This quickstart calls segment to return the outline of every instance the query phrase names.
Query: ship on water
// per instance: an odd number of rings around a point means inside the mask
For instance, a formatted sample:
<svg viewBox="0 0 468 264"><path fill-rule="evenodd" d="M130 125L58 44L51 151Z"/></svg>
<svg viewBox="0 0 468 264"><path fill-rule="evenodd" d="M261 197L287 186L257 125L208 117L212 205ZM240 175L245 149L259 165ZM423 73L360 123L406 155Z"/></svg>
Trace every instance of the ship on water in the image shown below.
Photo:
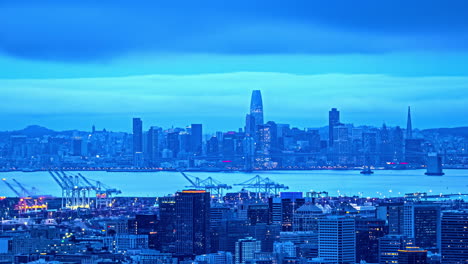
<svg viewBox="0 0 468 264"><path fill-rule="evenodd" d="M371 170L370 166L366 166L360 173L362 174L369 175L375 173Z"/></svg>
<svg viewBox="0 0 468 264"><path fill-rule="evenodd" d="M436 153L430 153L428 154L427 165L427 170L425 174L425 175L432 176L441 176L445 174L442 170L442 157Z"/></svg>

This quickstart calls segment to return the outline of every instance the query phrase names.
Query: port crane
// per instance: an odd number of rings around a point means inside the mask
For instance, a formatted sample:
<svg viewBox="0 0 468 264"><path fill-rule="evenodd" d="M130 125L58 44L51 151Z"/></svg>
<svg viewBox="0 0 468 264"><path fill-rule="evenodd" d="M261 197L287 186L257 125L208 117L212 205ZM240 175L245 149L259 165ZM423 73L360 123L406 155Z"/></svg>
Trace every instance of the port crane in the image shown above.
<svg viewBox="0 0 468 264"><path fill-rule="evenodd" d="M197 189L203 189L211 193L213 197L217 198L219 200L222 198L223 194L223 190L233 189L232 188L232 186L222 183L219 181L211 177L205 178L207 179L201 179L198 177L190 176L183 172L184 171L179 171L183 176L191 185L185 187Z"/></svg>
<svg viewBox="0 0 468 264"><path fill-rule="evenodd" d="M256 175L256 176L244 182L237 184L233 184L236 186L241 186L245 189L254 189L257 194L258 195L262 193L266 194L267 195L276 195L278 194L280 190L285 190L289 189L289 187L284 185L284 184L277 183L267 177L264 178L258 175Z"/></svg>
<svg viewBox="0 0 468 264"><path fill-rule="evenodd" d="M22 197L22 195L8 182L6 178L2 178L2 180L9 189L14 192L17 197Z"/></svg>
<svg viewBox="0 0 468 264"><path fill-rule="evenodd" d="M109 207L112 195L121 193L121 191L114 188L110 188L99 181L95 181L86 177L79 173L76 175L67 174L62 171L49 171L49 173L53 179L59 186L62 192L62 208L74 209L83 208L91 208L94 202L95 208ZM94 200L91 193L95 193Z"/></svg>
<svg viewBox="0 0 468 264"><path fill-rule="evenodd" d="M79 173L78 172L78 176L87 184L88 188L90 188L96 192L96 207L99 208L105 207L109 205L110 205L111 199L113 195L117 195L123 193L119 190L114 188L112 188L106 185L100 181L96 181L92 179L86 177Z"/></svg>
<svg viewBox="0 0 468 264"><path fill-rule="evenodd" d="M15 207L18 211L26 212L30 210L47 209L47 204L45 203L44 202L42 197L35 197L34 192L29 190L24 187L25 186L15 179L11 180L20 188L23 193L22 193L16 189L13 185L8 182L6 178L2 178L2 180L13 193L19 198L19 202L18 203Z"/></svg>

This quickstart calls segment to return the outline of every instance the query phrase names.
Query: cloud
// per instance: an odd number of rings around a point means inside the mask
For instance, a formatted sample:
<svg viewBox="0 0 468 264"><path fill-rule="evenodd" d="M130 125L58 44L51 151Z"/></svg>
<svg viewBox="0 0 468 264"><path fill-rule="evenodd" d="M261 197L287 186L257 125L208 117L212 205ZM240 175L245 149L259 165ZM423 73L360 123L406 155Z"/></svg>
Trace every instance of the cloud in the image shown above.
<svg viewBox="0 0 468 264"><path fill-rule="evenodd" d="M6 124L7 116L20 116L25 120L32 116L38 116L40 124L59 119L54 125L58 124L68 129L75 128L75 116L92 123L94 116L112 116L114 120L120 120L113 123L115 130L126 130L126 118L140 114L160 126L184 125L199 121L209 125L213 129L235 129L243 126L243 119L248 110L251 90L256 89L262 90L266 115L266 119L306 127L326 125L328 108L337 107L342 110L343 120L348 123L380 125L385 120L391 125L404 125L406 107L411 104L414 114L416 127L466 126L466 119L464 115L467 99L468 77L400 77L372 74L337 74L303 75L268 72L238 72L236 73L187 75L150 75L108 78L0 80L0 96L3 100L0 109L4 118L1 123Z"/></svg>
<svg viewBox="0 0 468 264"><path fill-rule="evenodd" d="M460 0L450 1L376 1L372 0L358 1L296 1L292 2L259 0L254 2L241 0L228 2L212 0L202 1L179 1L40 1L20 2L16 1L2 2L0 21L0 52L11 56L28 59L81 62L96 61L107 61L131 53L210 53L233 54L281 54L302 53L325 54L348 53L372 53L431 50L448 51L467 50L468 32L468 21L465 17L468 12L468 2Z"/></svg>

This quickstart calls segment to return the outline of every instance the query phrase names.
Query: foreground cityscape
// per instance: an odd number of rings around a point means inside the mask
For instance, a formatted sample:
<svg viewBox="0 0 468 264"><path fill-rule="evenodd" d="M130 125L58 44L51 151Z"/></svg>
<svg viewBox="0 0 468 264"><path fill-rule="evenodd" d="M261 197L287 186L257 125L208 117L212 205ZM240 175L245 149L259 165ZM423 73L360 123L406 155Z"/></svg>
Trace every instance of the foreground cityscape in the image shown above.
<svg viewBox="0 0 468 264"><path fill-rule="evenodd" d="M0 132L0 167L2 171L22 170L26 171L43 170L94 170L125 171L162 170L239 171L296 169L349 169L360 168L397 169L410 169L426 167L430 160L429 156L435 156L445 168L468 168L468 127L418 130L412 127L411 111L409 107L406 119L406 127L388 127L384 124L380 128L347 124L340 119L340 111L333 107L329 112L328 126L315 129L301 129L272 121L264 122L262 95L259 90L254 90L251 97L250 112L246 115L244 127L237 131L217 132L211 135L203 133L203 124L192 124L185 128L173 128L165 129L154 125L145 126L140 118L133 118L133 134L95 129L95 125L90 132L77 130L58 132L37 126L31 126L21 131Z"/></svg>
<svg viewBox="0 0 468 264"><path fill-rule="evenodd" d="M191 185L186 189L164 197L119 197L121 191L89 178L80 173L57 171L49 171L50 176L62 189L62 197L39 196L15 179L3 179L6 186L16 193L18 197L0 197L0 213L2 217L0 239L0 263L69 263L216 264L255 264L312 263L317 264L348 263L367 263L468 264L468 211L467 194L446 195L442 194L410 193L401 197L383 198L337 196L332 198L326 191L295 192L288 190L288 186L257 175L248 181L235 185L241 190L233 192L232 187L210 178L202 179L180 172Z"/></svg>

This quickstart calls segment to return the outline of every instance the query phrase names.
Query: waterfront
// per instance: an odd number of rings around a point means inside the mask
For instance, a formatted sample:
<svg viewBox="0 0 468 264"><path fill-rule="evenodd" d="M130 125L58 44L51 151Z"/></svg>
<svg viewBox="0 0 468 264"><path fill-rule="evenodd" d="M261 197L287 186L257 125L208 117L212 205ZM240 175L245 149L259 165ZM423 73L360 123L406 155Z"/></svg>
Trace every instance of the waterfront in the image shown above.
<svg viewBox="0 0 468 264"><path fill-rule="evenodd" d="M401 196L410 192L425 192L429 194L468 193L468 170L445 170L446 175L438 177L424 175L425 170L378 170L372 175L361 175L359 171L349 170L338 171L334 170L321 170L319 171L262 171L249 173L235 172L189 172L188 175L201 178L206 178L210 176L220 181L231 185L243 182L253 177L257 174L289 186L289 191L328 191L332 196L343 195L353 195L377 197ZM138 196L142 197L172 194L176 191L184 189L189 183L179 172L119 172L87 171L80 173L85 176L100 181L112 187L122 190L121 196ZM59 187L53 180L47 171L37 172L10 172L0 173L2 178L17 180L30 188L37 188L37 194L60 196L61 192ZM7 196L15 196L3 183L0 189L0 195ZM232 191L240 190L241 186L233 186ZM79 172L70 172L74 175Z"/></svg>

